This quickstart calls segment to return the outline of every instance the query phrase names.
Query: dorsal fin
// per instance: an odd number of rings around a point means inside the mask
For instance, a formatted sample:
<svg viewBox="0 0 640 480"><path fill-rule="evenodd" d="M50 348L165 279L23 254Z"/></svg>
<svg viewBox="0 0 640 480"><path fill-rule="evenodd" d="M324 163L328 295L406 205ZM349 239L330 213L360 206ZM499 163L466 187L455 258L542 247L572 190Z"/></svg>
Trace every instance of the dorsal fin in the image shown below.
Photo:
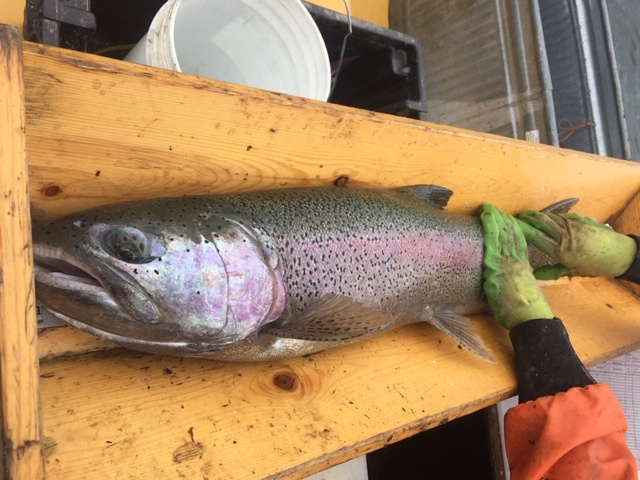
<svg viewBox="0 0 640 480"><path fill-rule="evenodd" d="M412 186L408 186L396 188L394 191L399 194L404 196L417 198L439 209L444 209L453 193L453 191L445 187L434 185L414 185Z"/></svg>
<svg viewBox="0 0 640 480"><path fill-rule="evenodd" d="M578 198L570 198L557 202L549 206L542 210L543 213L553 213L557 214L564 213L568 213L569 211L579 200Z"/></svg>

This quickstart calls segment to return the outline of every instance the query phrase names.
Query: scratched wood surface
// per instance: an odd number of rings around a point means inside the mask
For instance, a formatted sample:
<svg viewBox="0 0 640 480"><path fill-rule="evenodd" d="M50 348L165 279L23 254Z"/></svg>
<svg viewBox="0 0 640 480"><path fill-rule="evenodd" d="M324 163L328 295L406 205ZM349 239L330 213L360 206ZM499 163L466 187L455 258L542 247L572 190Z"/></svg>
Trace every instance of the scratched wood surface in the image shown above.
<svg viewBox="0 0 640 480"><path fill-rule="evenodd" d="M29 214L28 179L24 130L25 126L22 72L22 50L21 33L17 28L0 24L0 370L1 374L0 383L2 435L0 442L2 446L1 455L3 478L12 479L37 479L43 476L43 458L41 452L41 425L39 413L39 380L36 347L37 340L31 242L31 226Z"/></svg>

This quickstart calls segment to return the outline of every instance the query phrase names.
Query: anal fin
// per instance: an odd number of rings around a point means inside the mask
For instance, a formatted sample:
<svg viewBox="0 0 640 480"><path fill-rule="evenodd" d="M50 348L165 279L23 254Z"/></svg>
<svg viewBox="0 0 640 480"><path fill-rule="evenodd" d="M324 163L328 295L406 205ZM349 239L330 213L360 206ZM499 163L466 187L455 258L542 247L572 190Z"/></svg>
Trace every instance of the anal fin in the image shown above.
<svg viewBox="0 0 640 480"><path fill-rule="evenodd" d="M426 321L442 331L458 342L464 347L483 359L496 364L496 359L477 334L474 327L469 319L451 310L444 309L432 312L425 319Z"/></svg>

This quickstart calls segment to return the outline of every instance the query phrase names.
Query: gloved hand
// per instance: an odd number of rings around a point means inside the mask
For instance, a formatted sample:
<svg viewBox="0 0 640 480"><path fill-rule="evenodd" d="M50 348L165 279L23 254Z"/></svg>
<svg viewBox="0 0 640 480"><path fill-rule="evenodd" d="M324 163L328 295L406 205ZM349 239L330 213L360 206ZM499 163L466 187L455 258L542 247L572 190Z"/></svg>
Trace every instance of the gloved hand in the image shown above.
<svg viewBox="0 0 640 480"><path fill-rule="evenodd" d="M559 264L536 270L536 277L540 279L556 279L563 275L597 277L595 276L612 277L619 276L626 272L635 259L637 247L634 239L615 232L612 228L576 214L558 214L530 211L519 214L520 225L528 242L534 245Z"/></svg>
<svg viewBox="0 0 640 480"><path fill-rule="evenodd" d="M485 204L481 217L484 233L485 252L483 262L484 288L491 310L500 324L510 330L517 325L528 320L537 319L550 319L555 318L535 278L528 260L527 244L518 222L514 217L503 213L494 206Z"/></svg>

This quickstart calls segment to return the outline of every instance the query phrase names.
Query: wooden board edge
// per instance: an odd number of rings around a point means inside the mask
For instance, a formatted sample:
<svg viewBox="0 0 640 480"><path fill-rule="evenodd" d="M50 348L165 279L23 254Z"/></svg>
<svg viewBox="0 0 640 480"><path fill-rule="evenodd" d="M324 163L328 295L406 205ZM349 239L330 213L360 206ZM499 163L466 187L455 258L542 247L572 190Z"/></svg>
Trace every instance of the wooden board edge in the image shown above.
<svg viewBox="0 0 640 480"><path fill-rule="evenodd" d="M26 0L4 0L0 5L0 24L6 24L14 26L21 29L24 25L25 20Z"/></svg>
<svg viewBox="0 0 640 480"><path fill-rule="evenodd" d="M0 198L0 310L0 388L2 395L2 431L4 470L6 478L17 479L27 478L32 479L42 478L44 466L41 446L42 430L39 400L39 369L36 348L37 336L30 219L25 134L24 91L22 69L22 36L19 28L0 24L0 146L0 187L2 191Z"/></svg>

